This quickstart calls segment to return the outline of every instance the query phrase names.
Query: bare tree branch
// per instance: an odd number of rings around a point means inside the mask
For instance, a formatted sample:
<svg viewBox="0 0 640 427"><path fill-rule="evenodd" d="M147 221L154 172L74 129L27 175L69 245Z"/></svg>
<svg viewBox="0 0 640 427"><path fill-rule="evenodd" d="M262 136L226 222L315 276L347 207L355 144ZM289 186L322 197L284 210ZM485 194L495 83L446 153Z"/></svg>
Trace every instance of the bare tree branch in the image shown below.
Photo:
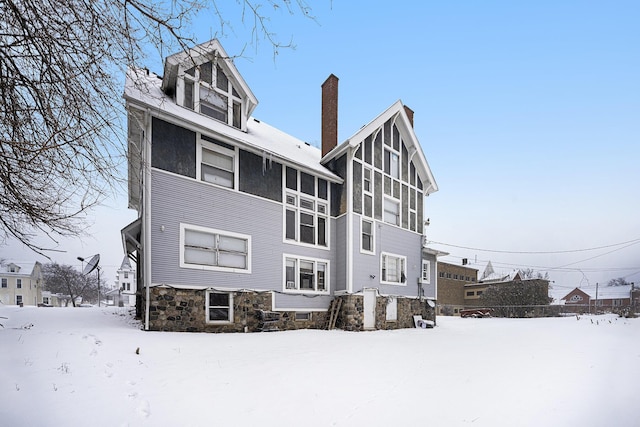
<svg viewBox="0 0 640 427"><path fill-rule="evenodd" d="M45 235L55 244L60 237L81 235L86 228L88 212L121 184L120 165L126 162L121 80L126 68L137 66L152 45L162 57L168 47L186 50L196 43L188 31L192 18L208 11L219 25L216 34L223 36L227 28L233 29L226 3L224 13L215 1L191 0L154 1L150 0L0 0L0 245L13 238L45 257L49 249L34 243L35 236ZM252 18L253 31L249 43L257 45L262 36L272 46L275 56L279 49L293 46L291 42L281 43L269 26L269 13L282 10L314 19L305 0L266 0L267 11L259 1L236 0L240 22Z"/></svg>

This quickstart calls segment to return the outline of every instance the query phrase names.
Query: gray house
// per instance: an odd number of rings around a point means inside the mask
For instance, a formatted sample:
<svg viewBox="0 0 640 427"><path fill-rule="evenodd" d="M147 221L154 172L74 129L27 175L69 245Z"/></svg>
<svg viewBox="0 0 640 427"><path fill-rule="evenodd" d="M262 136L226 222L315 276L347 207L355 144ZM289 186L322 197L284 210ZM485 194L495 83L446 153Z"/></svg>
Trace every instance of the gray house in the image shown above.
<svg viewBox="0 0 640 427"><path fill-rule="evenodd" d="M125 89L128 117L129 182L129 207L138 211L139 218L121 231L126 252L137 264L138 313L149 330L222 332L334 327L356 330L414 327L414 315L435 319L437 252L423 247L425 197L438 189L412 126L413 112L398 101L340 145L337 140L338 79L332 75L322 84L322 151L251 116L258 100L216 39L167 58L162 78L145 70L129 70Z"/></svg>

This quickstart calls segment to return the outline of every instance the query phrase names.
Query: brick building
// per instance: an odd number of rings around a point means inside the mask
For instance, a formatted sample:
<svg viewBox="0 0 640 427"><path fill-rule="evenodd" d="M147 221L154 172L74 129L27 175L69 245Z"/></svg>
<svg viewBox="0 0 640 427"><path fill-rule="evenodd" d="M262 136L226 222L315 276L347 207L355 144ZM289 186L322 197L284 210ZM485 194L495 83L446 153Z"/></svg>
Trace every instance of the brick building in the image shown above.
<svg viewBox="0 0 640 427"><path fill-rule="evenodd" d="M438 276L437 315L459 315L460 310L464 309L465 305L465 285L477 283L478 270L464 265L460 265L438 262Z"/></svg>

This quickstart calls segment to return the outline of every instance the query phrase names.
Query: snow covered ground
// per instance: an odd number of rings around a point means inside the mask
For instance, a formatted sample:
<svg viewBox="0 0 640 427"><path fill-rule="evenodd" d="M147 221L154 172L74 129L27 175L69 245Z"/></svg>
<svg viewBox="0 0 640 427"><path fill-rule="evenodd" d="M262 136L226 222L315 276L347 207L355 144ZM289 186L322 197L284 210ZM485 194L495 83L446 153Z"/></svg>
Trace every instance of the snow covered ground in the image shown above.
<svg viewBox="0 0 640 427"><path fill-rule="evenodd" d="M199 334L143 332L123 308L44 308L0 306L3 327L0 331L0 426L197 426L214 425L251 426L393 426L416 425L447 426L640 426L637 387L640 381L640 319L622 319L612 315L535 319L464 319L439 316L437 328L357 333L340 331L301 331L241 334Z"/></svg>

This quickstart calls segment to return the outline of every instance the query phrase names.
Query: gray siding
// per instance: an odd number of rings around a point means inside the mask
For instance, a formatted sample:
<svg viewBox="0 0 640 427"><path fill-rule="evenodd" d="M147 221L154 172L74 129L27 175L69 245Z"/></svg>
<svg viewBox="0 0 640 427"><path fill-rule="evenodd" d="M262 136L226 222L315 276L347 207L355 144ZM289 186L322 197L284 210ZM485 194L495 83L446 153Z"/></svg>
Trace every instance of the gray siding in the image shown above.
<svg viewBox="0 0 640 427"><path fill-rule="evenodd" d="M430 284L423 284L424 296L430 298L436 298L437 276L437 258L433 255L427 255L423 258L431 263L430 272Z"/></svg>
<svg viewBox="0 0 640 427"><path fill-rule="evenodd" d="M346 224L347 215L343 215L331 223L335 225L332 231L334 231L333 235L334 239L332 243L332 248L334 248L335 258L336 259L335 266L333 270L336 276L334 281L335 285L334 290L339 291L346 291L346 279L347 275L346 270L347 267L346 262L347 235Z"/></svg>
<svg viewBox="0 0 640 427"><path fill-rule="evenodd" d="M335 251L297 245L283 242L283 204L156 170L152 170L151 212L152 284L159 284L240 288L281 292L283 287L283 253L330 260L330 288L333 292L336 281ZM252 274L180 268L180 223L193 225L249 235L252 239ZM328 308L327 298L310 298L300 295L287 294L284 300L291 307L318 308ZM331 234L331 247L335 249L335 220L330 220ZM277 296L277 304L282 300Z"/></svg>
<svg viewBox="0 0 640 427"><path fill-rule="evenodd" d="M364 254L360 252L360 216L354 215L353 225L354 239L354 248L353 291L358 292L365 288L377 288L381 293L386 294L416 297L418 293L418 279L421 274L421 254L422 236L412 232L380 222L375 222L375 255ZM380 270L381 256L382 251L407 257L407 279L405 285L389 285L381 283ZM375 279L371 279L371 275L375 275Z"/></svg>

